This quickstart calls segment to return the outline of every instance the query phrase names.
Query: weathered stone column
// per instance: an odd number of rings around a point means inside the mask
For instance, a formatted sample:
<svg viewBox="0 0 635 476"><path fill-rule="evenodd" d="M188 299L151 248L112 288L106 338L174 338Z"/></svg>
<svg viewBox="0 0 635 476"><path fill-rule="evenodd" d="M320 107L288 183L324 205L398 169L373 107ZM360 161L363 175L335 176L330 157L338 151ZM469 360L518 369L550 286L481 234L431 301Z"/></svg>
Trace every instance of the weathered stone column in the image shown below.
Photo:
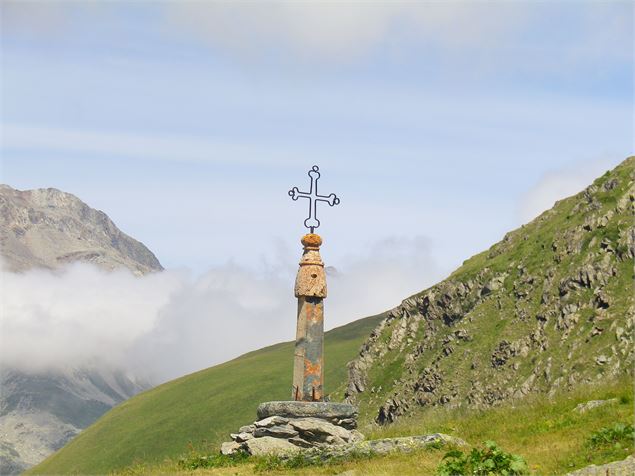
<svg viewBox="0 0 635 476"><path fill-rule="evenodd" d="M319 235L311 233L304 236L301 241L304 249L295 283L295 295L298 300L297 327L295 348L292 399L298 401L323 401L323 385L324 381L323 358L323 341L324 333L323 320L324 314L323 301L327 294L326 280L323 263L319 252L322 240Z"/></svg>

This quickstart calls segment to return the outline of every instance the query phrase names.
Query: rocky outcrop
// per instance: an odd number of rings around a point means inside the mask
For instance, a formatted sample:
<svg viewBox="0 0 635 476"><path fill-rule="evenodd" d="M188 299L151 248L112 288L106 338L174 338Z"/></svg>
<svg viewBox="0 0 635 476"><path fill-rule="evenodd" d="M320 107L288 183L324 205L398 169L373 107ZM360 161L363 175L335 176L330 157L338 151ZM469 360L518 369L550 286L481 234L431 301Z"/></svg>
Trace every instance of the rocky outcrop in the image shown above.
<svg viewBox="0 0 635 476"><path fill-rule="evenodd" d="M390 311L361 347L358 357L347 365L349 377L345 397L350 403L371 406L377 423L388 424L419 407L434 406L489 406L535 393L550 394L584 383L600 383L626 373L632 375L634 358L635 303L631 292L634 248L635 187L633 183L634 157L629 159L576 196L561 201L530 223L510 233L488 250L468 260L446 280L407 299Z"/></svg>
<svg viewBox="0 0 635 476"><path fill-rule="evenodd" d="M574 409L575 412L580 413L585 413L596 408L604 406L618 403L618 399L614 398L613 399L603 400L593 400L586 402L578 404Z"/></svg>

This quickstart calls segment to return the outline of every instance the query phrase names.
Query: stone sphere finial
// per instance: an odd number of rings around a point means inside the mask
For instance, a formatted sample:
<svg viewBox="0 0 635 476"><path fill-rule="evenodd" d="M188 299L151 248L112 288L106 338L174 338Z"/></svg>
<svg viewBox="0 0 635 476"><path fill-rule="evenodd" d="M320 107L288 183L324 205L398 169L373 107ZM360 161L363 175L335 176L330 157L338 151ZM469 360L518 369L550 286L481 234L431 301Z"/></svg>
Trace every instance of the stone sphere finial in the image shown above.
<svg viewBox="0 0 635 476"><path fill-rule="evenodd" d="M319 249L322 243L322 238L318 235L314 233L310 233L302 236L301 242L304 247L308 249Z"/></svg>

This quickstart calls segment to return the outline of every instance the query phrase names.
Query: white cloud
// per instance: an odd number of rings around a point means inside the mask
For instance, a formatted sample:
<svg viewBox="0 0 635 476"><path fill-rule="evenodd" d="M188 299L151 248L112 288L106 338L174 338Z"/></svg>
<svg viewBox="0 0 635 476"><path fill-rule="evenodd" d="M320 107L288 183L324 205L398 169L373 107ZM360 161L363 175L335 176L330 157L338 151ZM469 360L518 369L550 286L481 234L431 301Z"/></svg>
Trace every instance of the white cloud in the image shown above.
<svg viewBox="0 0 635 476"><path fill-rule="evenodd" d="M525 223L535 218L543 212L551 208L557 201L580 192L606 171L615 166L615 159L599 159L591 161L579 162L567 167L545 173L541 178L525 195L521 200L519 208L520 219Z"/></svg>
<svg viewBox="0 0 635 476"><path fill-rule="evenodd" d="M277 58L276 63L303 60L307 62L348 63L371 56L376 52L411 55L413 50L404 53L404 48L414 47L423 54L435 51L442 52L442 61L452 61L455 53L481 66L488 62L508 70L512 61L517 66L538 66L549 69L562 67L564 63L578 64L598 59L628 61L632 58L633 10L631 2L552 2L510 1L486 2L466 0L441 2L421 1L374 2L357 0L339 1L298 1L247 2L193 1L148 2L144 7L153 13L143 25L170 39L175 35L192 38L233 56L260 62ZM8 37L39 38L48 42L72 38L82 25L126 22L130 13L125 2L29 2L5 0L2 4L2 33Z"/></svg>
<svg viewBox="0 0 635 476"><path fill-rule="evenodd" d="M396 39L416 40L429 45L453 48L462 47L472 48L494 44L497 39L512 32L522 19L526 7L517 4L513 9L500 4L495 15L481 4L464 2L460 3L400 2L269 2L262 4L247 2L170 2L165 7L165 19L168 25L179 33L193 35L213 46L255 58L259 55L281 55L290 53L294 56L311 60L322 59L337 62L344 62L367 55L383 44Z"/></svg>
<svg viewBox="0 0 635 476"><path fill-rule="evenodd" d="M3 273L0 337L0 361L2 366L34 371L90 364L132 370L138 377L151 379L156 383L216 364L243 353L272 343L294 339L296 307L293 286L296 259L286 251L279 250L281 265L258 271L231 264L211 269L197 278L187 272L170 270L137 278L127 271L105 272L87 264L75 264L60 271L34 270L21 274ZM329 277L329 294L326 305L326 327L330 328L389 309L397 304L410 293L424 288L438 278L438 271L430 255L427 241L422 239L393 239L371 245L367 252L346 260L336 275Z"/></svg>
<svg viewBox="0 0 635 476"><path fill-rule="evenodd" d="M565 63L578 64L606 58L628 62L633 33L632 18L627 4L604 2L577 2L574 8L574 3L449 1L443 2L293 1L263 2L170 2L165 5L164 16L168 31L196 38L221 51L227 51L234 56L258 61L276 59L280 62L299 60L309 62L348 63L372 56L375 52L402 54L441 52L440 64L460 59L480 68L487 65L507 70L511 67L550 69L562 68ZM566 23L566 35L554 31L552 25Z"/></svg>

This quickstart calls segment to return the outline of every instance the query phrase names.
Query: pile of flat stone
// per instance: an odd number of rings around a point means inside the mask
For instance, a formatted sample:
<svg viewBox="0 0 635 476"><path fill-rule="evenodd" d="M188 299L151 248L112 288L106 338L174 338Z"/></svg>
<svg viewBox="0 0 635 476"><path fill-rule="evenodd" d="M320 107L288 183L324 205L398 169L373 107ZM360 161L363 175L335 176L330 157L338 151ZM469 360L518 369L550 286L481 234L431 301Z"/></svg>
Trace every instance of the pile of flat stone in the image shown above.
<svg viewBox="0 0 635 476"><path fill-rule="evenodd" d="M221 447L221 453L227 455L243 452L252 455L277 454L288 454L310 448L325 448L356 443L363 440L364 436L357 430L357 409L352 405L343 403L319 402L278 401L262 403L257 410L258 420L252 424L241 427L237 433L231 434L232 441L223 443Z"/></svg>

